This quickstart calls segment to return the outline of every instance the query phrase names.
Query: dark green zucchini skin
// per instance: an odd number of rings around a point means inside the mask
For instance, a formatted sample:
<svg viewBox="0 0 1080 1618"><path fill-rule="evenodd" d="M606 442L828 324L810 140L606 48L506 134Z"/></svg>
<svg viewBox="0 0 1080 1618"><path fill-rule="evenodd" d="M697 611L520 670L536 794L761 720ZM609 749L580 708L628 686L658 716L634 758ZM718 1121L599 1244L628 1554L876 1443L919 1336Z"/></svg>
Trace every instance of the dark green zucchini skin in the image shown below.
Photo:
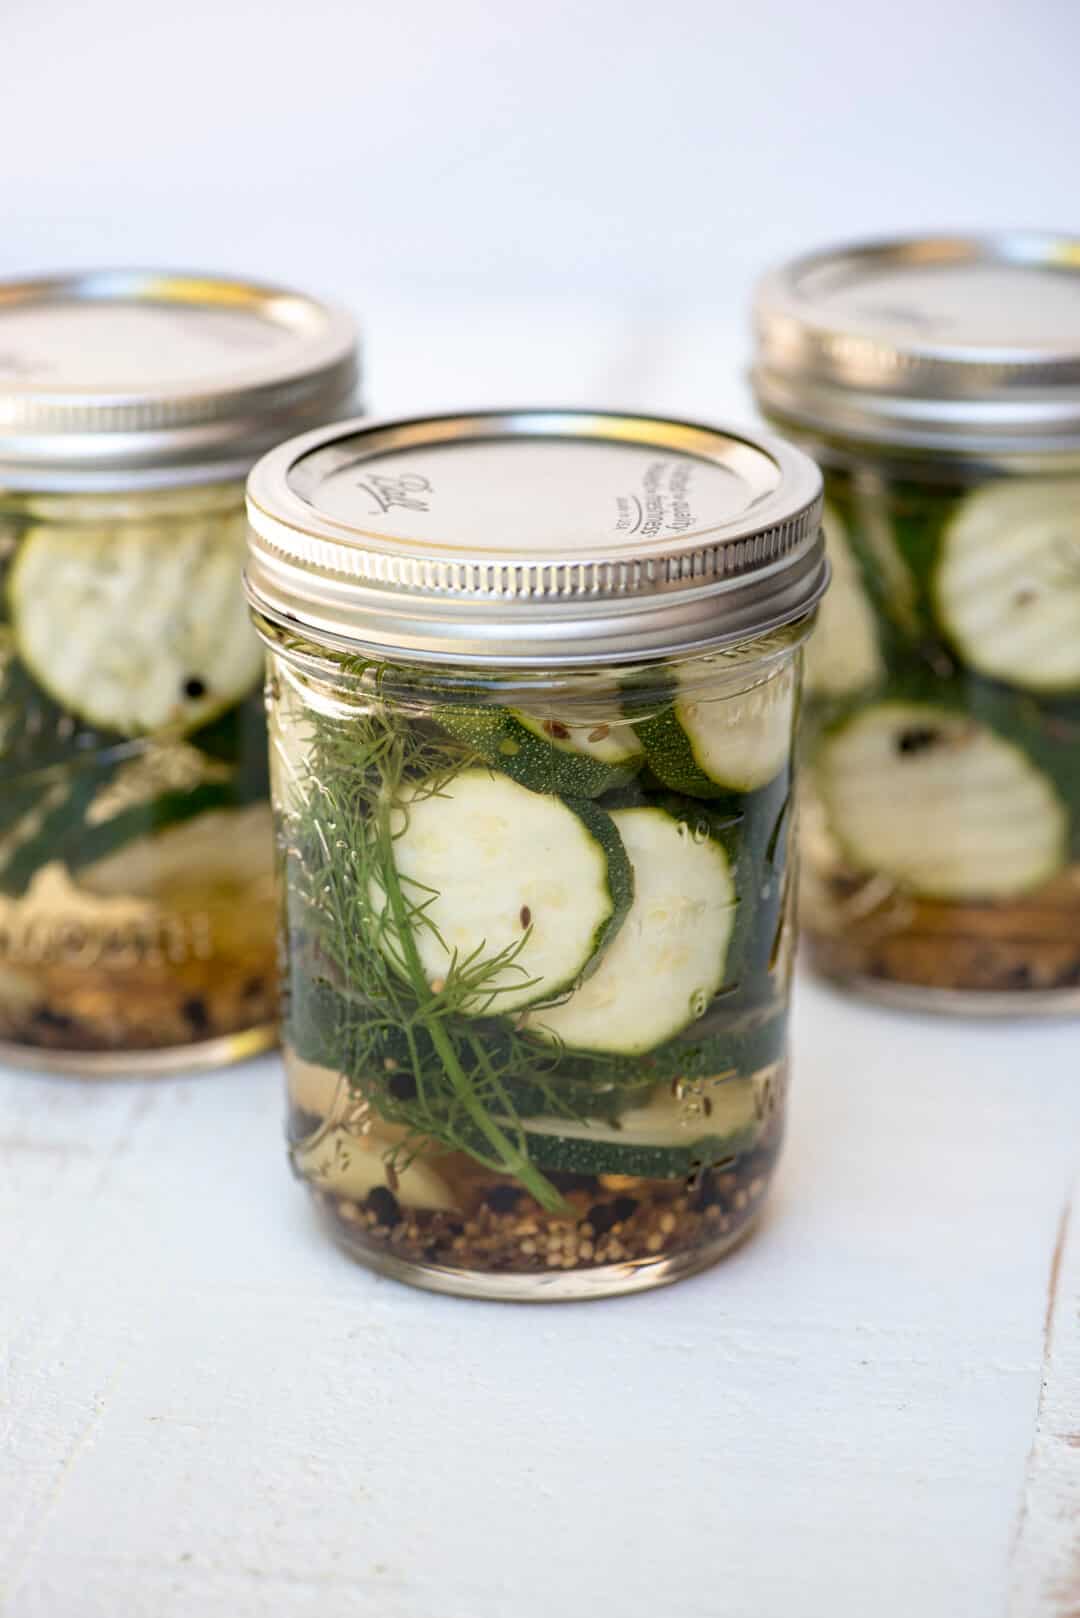
<svg viewBox="0 0 1080 1618"><path fill-rule="evenodd" d="M727 1075L747 1077L782 1060L786 1050L787 1017L779 1006L768 1007L764 1012L735 1014L718 999L700 1021L674 1038L642 1056L620 1056L563 1050L550 1082L556 1093L562 1085L585 1086L593 1093L615 1092L613 1115L636 1103L635 1099L659 1084L667 1086L678 1080L690 1081ZM572 1090L567 1093L580 1100L581 1094Z"/></svg>
<svg viewBox="0 0 1080 1618"><path fill-rule="evenodd" d="M683 1144L651 1144L646 1141L623 1143L576 1133L554 1134L530 1132L525 1120L525 1136L531 1158L544 1169L585 1175L616 1174L653 1179L682 1179L752 1149L760 1130L753 1115L737 1127L719 1134L703 1121L700 1132Z"/></svg>
<svg viewBox="0 0 1080 1618"><path fill-rule="evenodd" d="M547 739L519 720L510 708L445 706L437 712L438 722L447 732L471 748L494 768L531 790L576 798L594 798L631 782L644 762L644 749L621 761L607 761L558 743L558 738Z"/></svg>

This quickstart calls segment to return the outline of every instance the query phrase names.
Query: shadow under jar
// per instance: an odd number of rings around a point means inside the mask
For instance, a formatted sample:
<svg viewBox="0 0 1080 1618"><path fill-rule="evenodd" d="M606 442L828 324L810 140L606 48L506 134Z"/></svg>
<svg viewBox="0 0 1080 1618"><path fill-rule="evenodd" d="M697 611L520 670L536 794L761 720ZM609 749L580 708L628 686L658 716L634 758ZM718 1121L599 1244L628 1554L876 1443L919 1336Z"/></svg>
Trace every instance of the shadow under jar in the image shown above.
<svg viewBox="0 0 1080 1618"><path fill-rule="evenodd" d="M260 644L249 623L241 582L245 549L244 478L253 460L288 429L325 420L353 397L355 337L346 316L293 293L246 283L140 272L111 272L0 284L0 751L0 1053L18 1063L89 1075L214 1066L272 1043L276 1017L276 921Z"/></svg>
<svg viewBox="0 0 1080 1618"><path fill-rule="evenodd" d="M959 1012L1048 1014L1080 1011L1080 243L1026 233L979 239L902 240L825 252L796 261L765 280L758 293L756 391L764 413L815 455L826 474L825 532L834 581L807 653L803 827L803 922L814 964L827 975L897 1004Z"/></svg>
<svg viewBox="0 0 1080 1618"><path fill-rule="evenodd" d="M818 472L797 450L688 424L589 412L523 412L339 427L299 439L264 458L249 480L249 596L268 651L271 757L284 921L284 1029L291 1160L339 1242L366 1264L433 1290L524 1300L601 1296L667 1282L708 1265L744 1236L761 1210L783 1131L792 914L792 747L804 638L825 581Z"/></svg>

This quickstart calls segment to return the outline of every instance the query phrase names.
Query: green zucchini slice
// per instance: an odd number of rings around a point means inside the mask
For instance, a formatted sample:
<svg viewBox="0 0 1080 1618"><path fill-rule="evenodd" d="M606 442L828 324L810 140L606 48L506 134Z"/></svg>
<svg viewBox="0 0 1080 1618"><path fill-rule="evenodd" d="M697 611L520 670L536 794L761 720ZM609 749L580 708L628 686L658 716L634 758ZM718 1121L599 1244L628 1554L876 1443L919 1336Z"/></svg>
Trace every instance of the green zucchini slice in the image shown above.
<svg viewBox="0 0 1080 1618"><path fill-rule="evenodd" d="M759 1126L753 1078L731 1078L700 1084L679 1097L668 1085L658 1089L646 1103L626 1110L613 1120L596 1119L574 1120L552 1115L522 1119L530 1157L544 1169L591 1174L611 1173L654 1178L683 1178L695 1169L731 1157L753 1145Z"/></svg>
<svg viewBox="0 0 1080 1618"><path fill-rule="evenodd" d="M98 728L130 737L165 730L187 733L239 701L258 683L262 667L262 650L249 622L240 581L246 533L243 516L227 519L130 524L113 527L39 526L28 530L12 566L8 586L9 607L17 653L40 686L66 710Z"/></svg>
<svg viewBox="0 0 1080 1618"><path fill-rule="evenodd" d="M644 749L630 725L601 723L584 724L532 714L522 709L477 708L443 709L438 716L443 727L511 778L536 791L575 797L595 797L629 783L644 763Z"/></svg>
<svg viewBox="0 0 1080 1618"><path fill-rule="evenodd" d="M1015 744L969 716L926 703L883 702L866 707L827 732L813 761L814 774L833 834L854 867L884 873L919 896L969 900L1006 898L1038 887L1066 862L1067 813L1052 783Z"/></svg>
<svg viewBox="0 0 1080 1618"><path fill-rule="evenodd" d="M1050 694L1080 690L1080 479L1041 480L1024 479L991 483L967 496L945 529L933 584L936 615L953 645L970 669L1026 690Z"/></svg>
<svg viewBox="0 0 1080 1618"><path fill-rule="evenodd" d="M735 884L725 849L712 837L697 838L687 824L657 806L616 810L611 816L633 867L634 897L628 917L588 979L562 1004L541 1007L530 1013L526 1024L540 1035L574 1049L630 1054L649 1052L699 1019L724 980L726 958L737 909Z"/></svg>
<svg viewBox="0 0 1080 1618"><path fill-rule="evenodd" d="M820 605L817 623L808 643L805 656L805 685L808 693L831 697L849 696L874 684L884 673L874 611L849 542L843 521L835 509L827 505L823 514L823 525L832 573L830 584Z"/></svg>
<svg viewBox="0 0 1080 1618"><path fill-rule="evenodd" d="M796 674L790 660L758 683L731 696L712 696L705 700L685 693L658 714L634 725L645 747L648 763L655 775L674 791L705 798L755 790L772 780L783 767L791 749L795 714Z"/></svg>
<svg viewBox="0 0 1080 1618"><path fill-rule="evenodd" d="M629 909L633 891L632 869L613 819L586 800L569 801L537 793L485 768L465 769L435 793L424 783L394 813L394 862L411 918L411 932L422 967L432 985L445 981L453 963L483 963L509 951L512 957L485 975L483 985L461 1008L476 1015L505 1013L569 991L578 984L618 932ZM368 896L389 958L405 971L399 927L387 923L392 911L380 880L372 879Z"/></svg>

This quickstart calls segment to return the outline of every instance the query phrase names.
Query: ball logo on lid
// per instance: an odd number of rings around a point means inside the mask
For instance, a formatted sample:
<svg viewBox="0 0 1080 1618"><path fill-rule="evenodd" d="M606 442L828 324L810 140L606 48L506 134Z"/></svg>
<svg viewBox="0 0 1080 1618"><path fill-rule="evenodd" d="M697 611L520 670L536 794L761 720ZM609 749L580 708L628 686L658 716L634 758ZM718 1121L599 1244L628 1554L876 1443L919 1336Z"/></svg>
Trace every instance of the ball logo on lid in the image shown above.
<svg viewBox="0 0 1080 1618"><path fill-rule="evenodd" d="M430 480L419 474L407 473L396 476L374 473L358 481L356 487L367 494L373 502L371 514L387 513L392 509L402 509L423 513L429 512L431 504L420 496L432 493Z"/></svg>

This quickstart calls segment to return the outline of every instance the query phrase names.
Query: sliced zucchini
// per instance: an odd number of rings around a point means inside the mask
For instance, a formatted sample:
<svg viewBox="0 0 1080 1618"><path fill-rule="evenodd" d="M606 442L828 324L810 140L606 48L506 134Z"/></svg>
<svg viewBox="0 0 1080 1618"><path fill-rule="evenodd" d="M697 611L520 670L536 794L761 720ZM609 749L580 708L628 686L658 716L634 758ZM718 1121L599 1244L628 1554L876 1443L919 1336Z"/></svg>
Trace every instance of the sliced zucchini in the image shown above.
<svg viewBox="0 0 1080 1618"><path fill-rule="evenodd" d="M701 698L684 694L658 714L634 725L644 745L649 766L660 780L677 792L706 798L753 790L768 783L782 768L791 750L795 711L796 679L793 665L789 661L763 680L732 695Z"/></svg>
<svg viewBox="0 0 1080 1618"><path fill-rule="evenodd" d="M668 1085L661 1088L646 1103L625 1111L615 1120L592 1119L577 1121L555 1116L540 1116L522 1119L529 1156L543 1168L586 1174L620 1174L653 1178L682 1178L697 1168L721 1161L751 1147L759 1128L755 1085L751 1077L700 1082L678 1097Z"/></svg>
<svg viewBox="0 0 1080 1618"><path fill-rule="evenodd" d="M993 482L968 495L946 527L933 583L935 609L944 630L964 662L982 674L1039 693L1062 693L1080 690L1080 479L1039 480Z"/></svg>
<svg viewBox="0 0 1080 1618"><path fill-rule="evenodd" d="M874 611L865 588L841 518L835 509L826 505L823 515L823 525L832 573L830 585L821 603L817 623L807 645L805 657L805 682L808 693L826 696L847 696L873 685L884 673Z"/></svg>
<svg viewBox="0 0 1080 1618"><path fill-rule="evenodd" d="M598 723L585 724L532 714L522 709L443 708L438 717L445 728L510 777L535 790L574 797L594 797L624 785L633 778L644 762L644 749L630 725Z"/></svg>
<svg viewBox="0 0 1080 1618"><path fill-rule="evenodd" d="M527 1025L541 1035L575 1049L630 1054L650 1052L699 1019L723 982L727 952L735 922L737 897L729 860L721 844L709 836L699 837L682 821L658 806L617 810L611 815L633 867L634 897L628 917L588 979L561 1004L542 1007L529 1014Z"/></svg>
<svg viewBox="0 0 1080 1618"><path fill-rule="evenodd" d="M1018 746L970 716L931 704L884 702L868 706L827 732L814 759L814 773L832 832L854 866L888 875L916 894L946 899L996 899L1027 892L1052 876L1066 862L1067 814L1051 782Z"/></svg>
<svg viewBox="0 0 1080 1618"><path fill-rule="evenodd" d="M258 682L262 666L261 647L250 625L239 581L245 544L244 518L132 524L115 527L38 526L27 532L11 570L7 594L18 655L43 689L68 711L99 728L132 737L162 730L190 731L242 699Z"/></svg>
<svg viewBox="0 0 1080 1618"><path fill-rule="evenodd" d="M508 778L481 768L465 769L436 793L422 784L394 814L394 858L404 897L412 913L412 935L423 970L432 984L445 980L454 961L471 969L508 951L512 957L485 974L483 985L461 1008L473 1014L504 1013L566 992L578 984L619 931L634 893L631 866L612 818L586 800L569 801L532 792ZM389 957L405 971L400 936L381 883L373 878L368 895Z"/></svg>
<svg viewBox="0 0 1080 1618"><path fill-rule="evenodd" d="M786 1017L775 1013L767 1017L739 1018L707 1031L689 1030L644 1055L622 1055L562 1050L557 1068L548 1081L549 1090L561 1099L565 1091L570 1112L599 1115L599 1109L580 1104L589 1091L602 1097L613 1090L617 1112L630 1104L625 1097L637 1095L643 1087L650 1092L658 1082L691 1081L721 1077L747 1077L782 1060L787 1047ZM508 1090L517 1098L517 1085L508 1085Z"/></svg>

